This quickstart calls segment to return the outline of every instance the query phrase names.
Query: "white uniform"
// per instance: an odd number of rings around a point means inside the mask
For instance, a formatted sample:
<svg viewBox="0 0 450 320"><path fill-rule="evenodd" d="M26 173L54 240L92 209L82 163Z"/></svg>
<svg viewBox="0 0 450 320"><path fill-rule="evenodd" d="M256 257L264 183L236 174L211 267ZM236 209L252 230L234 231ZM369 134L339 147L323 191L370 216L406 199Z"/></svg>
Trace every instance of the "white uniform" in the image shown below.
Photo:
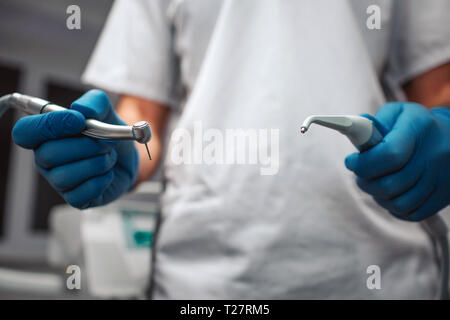
<svg viewBox="0 0 450 320"><path fill-rule="evenodd" d="M157 241L153 297L160 298L432 298L436 292L438 280L431 243L419 224L398 221L355 187L353 175L343 167L344 157L355 150L345 137L325 128L313 127L304 137L298 133L301 122L310 114L348 114L373 113L386 101L381 82L399 98L401 83L450 59L450 1L344 1L202 0L168 1L116 1L84 77L87 82L108 90L135 95L169 104L181 113L177 126L193 133L197 120L204 128L229 129L279 129L279 169L276 175L260 175L260 166L239 164L223 165L192 164L175 165L168 156L165 162L166 189L162 202L162 221ZM381 30L368 30L366 7L375 3L381 10ZM381 269L381 290L367 288L367 268L373 264Z"/></svg>

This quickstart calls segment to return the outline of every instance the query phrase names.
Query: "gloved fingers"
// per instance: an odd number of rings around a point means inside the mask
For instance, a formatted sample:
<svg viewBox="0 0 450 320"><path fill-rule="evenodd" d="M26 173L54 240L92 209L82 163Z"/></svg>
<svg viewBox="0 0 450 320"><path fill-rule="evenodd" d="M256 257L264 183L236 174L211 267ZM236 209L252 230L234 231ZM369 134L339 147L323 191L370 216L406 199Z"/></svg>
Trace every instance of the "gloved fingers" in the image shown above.
<svg viewBox="0 0 450 320"><path fill-rule="evenodd" d="M85 209L93 205L91 202L100 197L103 193L110 185L114 178L114 171L110 169L106 174L92 178L84 182L72 190L63 194L64 199L72 206L79 209Z"/></svg>
<svg viewBox="0 0 450 320"><path fill-rule="evenodd" d="M78 137L55 140L49 140L38 147L35 151L35 160L37 165L45 169L49 169L84 159L108 153L112 149L112 145L104 143L102 141L83 136L84 137Z"/></svg>
<svg viewBox="0 0 450 320"><path fill-rule="evenodd" d="M376 198L375 199L379 204L388 210L394 215L405 220L410 220L409 217L411 213L425 203L430 196L434 190L434 179L430 175L424 174L420 179L415 186L403 194L393 199L389 200L380 199Z"/></svg>
<svg viewBox="0 0 450 320"><path fill-rule="evenodd" d="M56 167L46 172L45 176L47 179L56 190L62 192L73 189L85 181L97 176L101 176L113 168L117 160L117 154L115 150L112 150L106 154L74 162L64 165Z"/></svg>
<svg viewBox="0 0 450 320"><path fill-rule="evenodd" d="M375 117L387 130L391 130L396 122L398 117L402 113L403 109L403 103L393 102L389 102L391 103L387 103L379 109L375 115Z"/></svg>
<svg viewBox="0 0 450 320"><path fill-rule="evenodd" d="M423 167L418 165L418 160L415 156L404 168L392 174L387 175L374 180L364 179L357 176L356 181L357 185L364 191L381 200L388 200L396 197L411 189L420 179L423 171Z"/></svg>
<svg viewBox="0 0 450 320"><path fill-rule="evenodd" d="M139 160L138 151L134 143L120 143L116 148L116 150L120 156L122 154L130 155L126 157L119 157L118 163L119 167L123 169L131 178L132 180L136 178L137 174L137 170L134 169L139 167Z"/></svg>
<svg viewBox="0 0 450 320"><path fill-rule="evenodd" d="M393 173L404 167L411 157L415 149L417 137L416 136L416 131L412 129L411 119L399 116L391 131L383 138L383 140L372 148L362 153L354 153L348 156L345 160L346 167L360 177L366 179L374 179L389 174Z"/></svg>
<svg viewBox="0 0 450 320"><path fill-rule="evenodd" d="M409 215L408 214L407 220L412 221L420 221L425 219L437 213L448 205L448 200L450 197L450 182L445 186L435 191L422 205Z"/></svg>
<svg viewBox="0 0 450 320"><path fill-rule="evenodd" d="M112 182L102 195L102 204L108 203L116 199L118 194L122 194L129 191L133 186L133 182L132 178L127 170L118 165L113 169L115 179ZM95 201L91 202L92 206L96 205Z"/></svg>
<svg viewBox="0 0 450 320"><path fill-rule="evenodd" d="M43 114L27 116L18 120L12 131L12 136L15 143L27 149L33 149L37 147L45 141L64 138L77 135L77 134L81 133L85 126L85 118L81 113L71 110L60 111Z"/></svg>
<svg viewBox="0 0 450 320"><path fill-rule="evenodd" d="M72 103L70 109L78 111L83 114L86 118L90 118L94 119L108 123L115 124L125 124L119 120L111 106L110 102L106 94L102 90L94 89L90 90L84 94L78 99Z"/></svg>

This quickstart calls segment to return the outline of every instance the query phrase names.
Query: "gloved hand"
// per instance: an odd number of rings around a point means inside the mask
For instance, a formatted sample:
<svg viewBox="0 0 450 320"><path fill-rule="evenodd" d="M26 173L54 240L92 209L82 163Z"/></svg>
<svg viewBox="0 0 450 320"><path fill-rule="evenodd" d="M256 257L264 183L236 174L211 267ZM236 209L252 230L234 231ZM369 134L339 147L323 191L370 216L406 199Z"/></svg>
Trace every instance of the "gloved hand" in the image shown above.
<svg viewBox="0 0 450 320"><path fill-rule="evenodd" d="M107 204L132 188L137 177L138 165L138 158L137 151L132 141L115 141L99 140L80 135L85 126L85 117L95 119L112 124L126 124L118 118L112 107L106 94L99 90L91 90L71 104L71 110L54 112L45 114L28 116L20 119L13 128L12 136L15 143L25 148L34 150L36 165L41 173L58 193L72 206L81 209Z"/></svg>
<svg viewBox="0 0 450 320"><path fill-rule="evenodd" d="M364 191L372 195L376 202L400 219L411 221L420 221L438 212L450 203L450 109L443 107L429 110L419 104L411 103L388 103L379 110L375 117L387 129L388 133L381 142L365 152L351 154L345 160L346 167L357 175L356 180L358 186Z"/></svg>

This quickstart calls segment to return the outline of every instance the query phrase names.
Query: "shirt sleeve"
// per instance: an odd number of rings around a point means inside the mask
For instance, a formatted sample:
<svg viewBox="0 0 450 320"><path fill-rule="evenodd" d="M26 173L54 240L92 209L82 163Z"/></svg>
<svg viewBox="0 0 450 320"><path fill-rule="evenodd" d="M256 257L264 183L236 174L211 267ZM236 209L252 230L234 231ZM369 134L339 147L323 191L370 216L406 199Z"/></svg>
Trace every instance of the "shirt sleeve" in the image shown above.
<svg viewBox="0 0 450 320"><path fill-rule="evenodd" d="M171 1L161 0L116 0L112 8L96 46L82 77L83 82L119 94L128 94L159 102L172 107L178 105L177 88L178 76L177 63L172 44L172 27L167 14L168 5Z"/></svg>
<svg viewBox="0 0 450 320"><path fill-rule="evenodd" d="M393 33L385 76L385 80L392 94L397 98L404 99L404 95L401 90L401 86L415 77L440 65L450 61L450 1L446 0L431 0L427 1L419 0L396 0L394 5L393 20Z"/></svg>

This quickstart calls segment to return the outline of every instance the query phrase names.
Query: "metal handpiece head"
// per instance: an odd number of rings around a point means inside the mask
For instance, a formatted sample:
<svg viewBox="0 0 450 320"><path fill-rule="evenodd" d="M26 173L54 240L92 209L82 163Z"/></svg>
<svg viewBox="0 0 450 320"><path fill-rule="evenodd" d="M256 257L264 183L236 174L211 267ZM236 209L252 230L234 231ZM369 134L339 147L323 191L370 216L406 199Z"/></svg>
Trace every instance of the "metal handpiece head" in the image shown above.
<svg viewBox="0 0 450 320"><path fill-rule="evenodd" d="M150 141L152 136L152 133L151 128L149 123L145 121L139 121L132 126L132 129L133 135L135 139L138 143L146 143Z"/></svg>
<svg viewBox="0 0 450 320"><path fill-rule="evenodd" d="M145 121L141 121L136 123L132 126L132 128L133 136L138 143L145 144L146 149L150 160L151 160L151 156L148 148L147 143L151 140L152 134L151 128L149 123Z"/></svg>

